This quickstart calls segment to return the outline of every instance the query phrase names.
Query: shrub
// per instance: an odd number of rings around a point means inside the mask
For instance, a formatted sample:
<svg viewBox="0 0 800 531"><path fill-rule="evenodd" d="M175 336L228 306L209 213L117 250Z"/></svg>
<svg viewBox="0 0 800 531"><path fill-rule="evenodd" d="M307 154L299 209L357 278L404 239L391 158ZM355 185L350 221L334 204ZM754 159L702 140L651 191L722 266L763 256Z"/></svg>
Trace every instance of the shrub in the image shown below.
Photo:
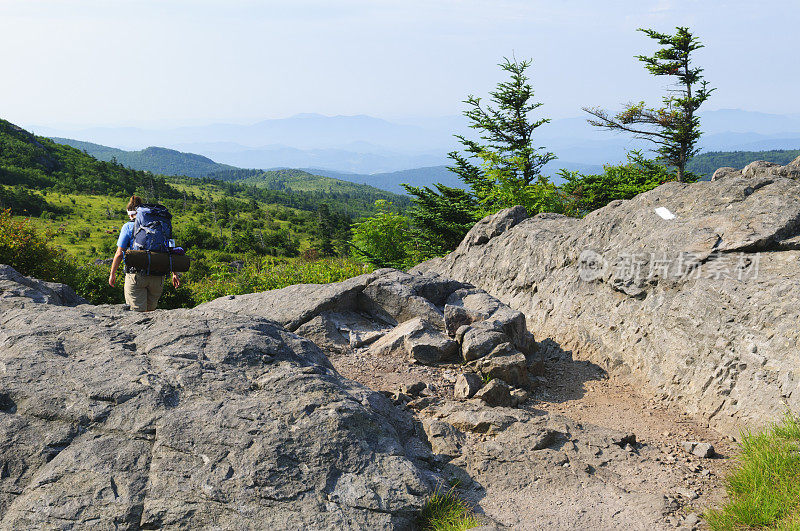
<svg viewBox="0 0 800 531"><path fill-rule="evenodd" d="M22 274L53 281L60 268L61 262L61 253L48 245L47 237L36 231L29 218L12 218L11 211L7 210L0 211L0 263L7 264L13 267Z"/></svg>
<svg viewBox="0 0 800 531"><path fill-rule="evenodd" d="M68 285L74 289L76 293L93 304L119 304L124 302L123 278L118 277L116 286L112 287L107 283L110 271L110 266L104 265L79 265L73 260L63 260L62 265L62 271L55 280Z"/></svg>
<svg viewBox="0 0 800 531"><path fill-rule="evenodd" d="M375 216L365 219L353 226L352 233L352 254L356 259L366 261L378 267L390 267L403 269L414 264L413 252L410 246L412 237L410 220L406 216L393 212L390 203L384 200L379 200L374 203L378 212Z"/></svg>
<svg viewBox="0 0 800 531"><path fill-rule="evenodd" d="M373 268L346 258L326 258L308 261L301 259L284 259L267 257L262 260L251 260L240 271L234 271L225 263L217 263L209 266L209 273L202 276L193 276L186 283L191 290L196 303L206 302L225 295L243 294L282 288L290 285L308 283L319 284L337 282L368 272Z"/></svg>
<svg viewBox="0 0 800 531"><path fill-rule="evenodd" d="M667 168L652 160L647 159L638 151L632 151L627 155L628 159L626 164L605 166L602 175L584 175L563 170L558 174L567 181L560 187L564 196L562 210L571 215L583 215L600 208L617 199L628 200L639 194L650 190L666 182L676 180L676 175ZM694 182L698 177L688 172L684 177L684 182Z"/></svg>

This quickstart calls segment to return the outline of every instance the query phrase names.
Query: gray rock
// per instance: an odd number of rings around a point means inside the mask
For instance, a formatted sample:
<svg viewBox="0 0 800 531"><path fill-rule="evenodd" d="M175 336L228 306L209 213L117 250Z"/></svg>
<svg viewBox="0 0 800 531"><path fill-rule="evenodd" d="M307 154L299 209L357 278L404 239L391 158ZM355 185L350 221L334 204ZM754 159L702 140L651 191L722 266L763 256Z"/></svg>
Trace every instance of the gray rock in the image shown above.
<svg viewBox="0 0 800 531"><path fill-rule="evenodd" d="M406 337L405 342L406 348L411 358L422 364L429 365L434 365L443 361L455 361L458 357L458 344L440 332L433 330L427 330L414 335Z"/></svg>
<svg viewBox="0 0 800 531"><path fill-rule="evenodd" d="M468 234L465 240L471 246L478 246L483 245L492 239L518 224L528 217L527 212L524 207L516 206L487 217L477 223Z"/></svg>
<svg viewBox="0 0 800 531"><path fill-rule="evenodd" d="M349 344L351 348L358 348L366 346L376 341L385 335L386 332L382 330L378 331L375 330L371 331L359 331L349 330L348 332Z"/></svg>
<svg viewBox="0 0 800 531"><path fill-rule="evenodd" d="M500 407L488 407L481 401L468 401L466 402L450 402L443 405L434 412L436 418L445 422L463 432L495 434L502 432L515 423L533 418L530 414L522 410Z"/></svg>
<svg viewBox="0 0 800 531"><path fill-rule="evenodd" d="M521 351L528 356L534 356L536 349L535 342L531 333L527 330L526 319L523 313L513 310L482 290L472 288L455 290L448 298L444 311L450 311L453 324L448 326L448 332L452 329L457 331L461 324L470 324L483 321L487 324L492 323L491 327L506 334L511 342Z"/></svg>
<svg viewBox="0 0 800 531"><path fill-rule="evenodd" d="M400 385L400 391L410 396L416 397L420 395L427 387L426 383L421 381L417 381L412 383L405 383Z"/></svg>
<svg viewBox="0 0 800 531"><path fill-rule="evenodd" d="M485 356L495 349L499 345L507 341L508 337L502 332L493 326L494 322L490 323L484 321L468 327L464 332L461 341L461 353L464 360L468 362Z"/></svg>
<svg viewBox="0 0 800 531"><path fill-rule="evenodd" d="M0 264L0 302L5 308L14 305L23 306L33 303L39 303L62 306L75 306L88 303L80 297L68 286L61 284L45 282L34 278L24 276L8 265Z"/></svg>
<svg viewBox="0 0 800 531"><path fill-rule="evenodd" d="M493 379L483 386L479 391L475 393L474 397L481 400L488 405L492 407L510 407L512 403L510 388L505 382L497 379Z"/></svg>
<svg viewBox="0 0 800 531"><path fill-rule="evenodd" d="M423 427L432 449L433 453L453 457L460 455L462 448L465 443L465 438L464 434L449 424L432 418L427 418L423 420Z"/></svg>
<svg viewBox="0 0 800 531"><path fill-rule="evenodd" d="M140 314L106 306L62 306L65 290L18 279L8 268L0 268L0 489L0 529L49 528L138 528L408 529L436 480L426 462L432 456L416 435L412 417L392 406L386 398L339 376L319 347L266 319L227 312L215 306Z"/></svg>
<svg viewBox="0 0 800 531"><path fill-rule="evenodd" d="M416 317L423 318L441 330L445 329L443 314L433 303L415 294L410 286L397 282L401 275L387 275L376 280L364 288L359 298L359 306L391 323L402 323Z"/></svg>
<svg viewBox="0 0 800 531"><path fill-rule="evenodd" d="M785 177L783 178L800 179L800 156L785 166L782 166L776 163L765 161L755 161L747 165L741 172L743 178Z"/></svg>
<svg viewBox="0 0 800 531"><path fill-rule="evenodd" d="M711 178L711 181L714 181L726 178L735 177L742 177L742 171L738 169L731 167L723 167L716 169Z"/></svg>
<svg viewBox="0 0 800 531"><path fill-rule="evenodd" d="M693 529L700 523L700 518L697 513L690 513L686 518L682 524L686 526Z"/></svg>
<svg viewBox="0 0 800 531"><path fill-rule="evenodd" d="M511 394L511 407L517 407L527 401L529 397L528 391L521 389L512 389L510 394Z"/></svg>
<svg viewBox="0 0 800 531"><path fill-rule="evenodd" d="M464 326L470 325L474 320L472 316L463 306L458 306L445 303L444 310L445 331L451 336L455 336L458 329Z"/></svg>
<svg viewBox="0 0 800 531"><path fill-rule="evenodd" d="M670 182L627 201L616 201L580 219L543 214L524 220L478 246L470 236L451 255L416 266L414 272L433 271L480 288L523 314L540 343L547 341L552 352L571 352L604 368L612 375L624 376L638 387L707 420L713 428L735 437L743 426L757 428L781 416L786 406L800 410L800 362L795 354L800 346L800 285L794 280L800 277L800 182L774 175L770 177L732 178L689 184ZM663 220L654 210L665 206L676 218ZM580 267L590 263L597 265L593 270Z"/></svg>
<svg viewBox="0 0 800 531"><path fill-rule="evenodd" d="M199 306L208 310L220 310L270 319L277 322L288 330L293 331L316 316L327 311L355 311L359 309L357 298L368 285L380 276L380 271L352 278L339 283L321 285L317 284L307 284L293 285L282 289L250 294L238 295L234 298L222 297Z"/></svg>
<svg viewBox="0 0 800 531"><path fill-rule="evenodd" d="M527 387L529 384L529 378L527 366L527 361L524 355L518 351L509 343L503 343L494 348L489 354L470 363L468 365L478 371L481 375L494 379L499 379L511 386L518 387Z"/></svg>
<svg viewBox="0 0 800 531"><path fill-rule="evenodd" d="M685 441L681 444L684 451L701 458L709 458L715 455L714 447L710 443Z"/></svg>
<svg viewBox="0 0 800 531"><path fill-rule="evenodd" d="M463 399L471 398L483 385L483 380L478 374L472 373L461 373L458 377L455 383L454 391L454 395L456 398Z"/></svg>
<svg viewBox="0 0 800 531"><path fill-rule="evenodd" d="M388 356L403 357L408 355L405 346L405 338L410 335L422 333L426 330L427 324L422 318L417 318L405 322L395 327L370 345L368 353L373 356Z"/></svg>
<svg viewBox="0 0 800 531"><path fill-rule="evenodd" d="M458 352L458 344L434 327L428 322L421 318L417 317L404 322L373 343L369 348L368 354L376 356L404 356L423 364L432 365L444 360L451 360L456 359Z"/></svg>
<svg viewBox="0 0 800 531"><path fill-rule="evenodd" d="M271 319L315 342L322 348L335 352L362 348L374 342L372 349L383 353L401 347L397 337L410 334L409 329L402 328L388 338L389 329L422 319L430 330L416 341L410 336L406 348L414 360L427 364L443 361L456 361L458 347L437 329L453 335L460 322L482 321L474 326L497 331L497 340L502 333L529 357L529 363L535 360L535 343L531 334L526 330L524 315L507 307L489 295L469 285L431 273L406 273L391 269L383 269L331 285L298 285L272 291L217 299L200 306L208 310L232 311L239 314ZM469 337L473 344L476 337Z"/></svg>
<svg viewBox="0 0 800 531"><path fill-rule="evenodd" d="M762 177L772 175L773 171L774 170L780 167L780 165L775 163L761 160L750 163L742 169L742 176L745 178Z"/></svg>
<svg viewBox="0 0 800 531"><path fill-rule="evenodd" d="M336 323L331 317L329 312L324 312L298 327L295 331L296 334L305 338L311 341L321 348L335 352L344 352L350 349L351 342L349 335L347 338L340 332Z"/></svg>

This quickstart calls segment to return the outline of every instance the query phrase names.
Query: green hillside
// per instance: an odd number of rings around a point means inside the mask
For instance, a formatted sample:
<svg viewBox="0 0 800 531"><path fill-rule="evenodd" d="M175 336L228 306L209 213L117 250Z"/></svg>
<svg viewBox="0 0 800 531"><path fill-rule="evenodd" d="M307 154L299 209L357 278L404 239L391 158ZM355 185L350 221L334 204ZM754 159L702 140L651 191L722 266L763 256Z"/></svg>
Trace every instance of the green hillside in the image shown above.
<svg viewBox="0 0 800 531"><path fill-rule="evenodd" d="M0 185L23 186L33 189L102 194L117 196L131 195L138 190L148 188L154 195L169 197L174 191L164 183L164 179L141 171L132 170L111 162L100 161L72 147L56 143L47 138L36 136L5 120L0 119Z"/></svg>
<svg viewBox="0 0 800 531"><path fill-rule="evenodd" d="M261 201L280 204L304 210L315 210L320 203L329 203L355 217L373 212L375 200L389 200L402 209L410 206L410 201L406 196L385 191L365 184L361 184L293 169L277 170L243 169L217 163L204 156L157 147L152 147L139 151L128 151L92 143L63 138L52 138L57 143L73 147L101 160L139 170L145 170L154 174L173 176L167 181L188 184L193 182L179 177L201 178L203 183L215 180L233 183L238 191L247 190Z"/></svg>
<svg viewBox="0 0 800 531"><path fill-rule="evenodd" d="M217 163L205 156L158 147L149 147L143 150L135 151L127 151L97 144L64 138L54 137L53 141L76 148L100 160L109 162L114 161L124 166L135 169L148 171L152 173L167 175L181 175L193 177L204 177L212 173L236 168L232 166Z"/></svg>
<svg viewBox="0 0 800 531"><path fill-rule="evenodd" d="M710 179L716 169L723 167L732 167L740 169L752 162L759 160L763 160L783 165L785 165L800 156L800 150L772 150L770 151L746 151L724 152L708 152L697 155L690 160L687 165L687 169L692 172L703 176L704 179Z"/></svg>
<svg viewBox="0 0 800 531"><path fill-rule="evenodd" d="M350 205L351 209L362 211L372 208L376 200L388 200L403 209L411 205L411 200L406 196L385 191L371 186L313 174L302 170L292 169L273 170L239 169L211 173L208 178L276 191L304 192L319 197L327 196L341 200Z"/></svg>
<svg viewBox="0 0 800 531"><path fill-rule="evenodd" d="M177 290L167 286L162 307L190 306L222 295L276 288L299 282L332 282L365 272L364 265L347 258L350 227L356 217L374 213L374 204L368 202L371 192L332 185L332 192L320 190L296 191L284 186L273 189L253 184L187 177L169 177L127 168L114 161L100 161L78 149L30 133L6 121L0 120L0 257L26 274L71 285L80 294L95 303L122 302L122 286L108 287L109 262L114 253L120 228L128 219L124 207L129 196L135 192L147 202L158 202L167 206L173 215L174 238L193 258L191 270L182 277L183 286Z"/></svg>

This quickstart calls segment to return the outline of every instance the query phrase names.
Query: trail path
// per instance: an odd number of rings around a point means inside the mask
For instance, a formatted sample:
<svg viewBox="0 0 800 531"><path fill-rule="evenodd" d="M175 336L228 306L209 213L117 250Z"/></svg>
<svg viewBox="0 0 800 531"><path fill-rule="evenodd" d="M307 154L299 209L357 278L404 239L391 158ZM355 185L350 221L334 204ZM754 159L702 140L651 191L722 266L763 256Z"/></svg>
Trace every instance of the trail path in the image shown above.
<svg viewBox="0 0 800 531"><path fill-rule="evenodd" d="M733 441L674 408L642 395L630 385L618 379L609 379L603 370L589 362L574 360L567 354L549 359L539 386L521 409L535 417L562 423L570 441L538 452L526 451L523 432L518 445L512 434L489 435L468 433L462 454L447 464L456 476L459 469L473 480L471 485L462 482L462 494L500 528L531 529L702 529L706 527L699 517L705 509L720 504L724 497L723 478L737 449ZM397 392L401 385L421 381L433 385L439 397L452 400L454 382L460 367L427 367L392 358L370 357L348 353L331 356L331 360L341 374L379 391ZM636 444L625 449L611 445L598 466L582 445L592 446L606 431L636 434ZM699 441L712 443L718 455L714 458L700 458L686 453L681 446L682 441ZM492 440L515 451L511 456L505 448L497 455L491 454ZM430 408L414 412L420 420L430 416Z"/></svg>

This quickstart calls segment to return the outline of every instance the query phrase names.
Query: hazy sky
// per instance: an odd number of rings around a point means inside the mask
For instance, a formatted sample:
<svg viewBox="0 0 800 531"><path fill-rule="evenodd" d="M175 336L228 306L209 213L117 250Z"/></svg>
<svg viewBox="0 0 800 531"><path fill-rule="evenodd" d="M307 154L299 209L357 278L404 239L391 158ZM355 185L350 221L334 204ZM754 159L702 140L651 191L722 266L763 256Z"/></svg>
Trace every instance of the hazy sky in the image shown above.
<svg viewBox="0 0 800 531"><path fill-rule="evenodd" d="M706 79L717 88L705 109L733 108L776 113L800 113L800 57L797 34L800 23L799 0L727 1L705 0L398 0L303 0L281 1L231 0L0 0L0 116L23 125L182 125L222 121L249 122L307 112L327 114L366 114L388 118L460 114L467 93L483 94L502 78L496 64L506 55L533 59L532 83L544 117L579 116L582 104L616 108L620 103L644 99L658 104L665 81L651 77L632 56L654 51L657 44L635 29L642 26L668 32L678 25L689 26L707 47L696 53L696 63L705 68Z"/></svg>

